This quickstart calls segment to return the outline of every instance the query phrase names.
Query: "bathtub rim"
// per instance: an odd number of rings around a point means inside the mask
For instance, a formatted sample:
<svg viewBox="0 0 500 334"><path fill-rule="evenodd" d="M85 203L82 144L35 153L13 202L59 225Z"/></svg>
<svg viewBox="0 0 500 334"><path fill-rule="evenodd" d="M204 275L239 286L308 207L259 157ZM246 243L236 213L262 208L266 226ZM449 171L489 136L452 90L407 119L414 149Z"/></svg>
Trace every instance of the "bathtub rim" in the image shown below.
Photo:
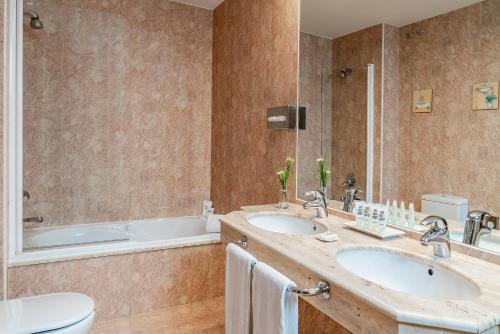
<svg viewBox="0 0 500 334"><path fill-rule="evenodd" d="M11 257L8 262L8 267L17 267L40 264L67 261L116 255L163 250L169 249L200 246L221 243L221 238L220 233L210 233L206 232L205 234L176 238L141 242L137 241L114 242L91 245L62 247L29 251L16 252L15 256ZM65 227L89 226L141 222L159 222L163 220L192 219L203 219L199 216L183 216L166 218L123 221L88 224L69 225ZM46 229L58 228L54 226Z"/></svg>

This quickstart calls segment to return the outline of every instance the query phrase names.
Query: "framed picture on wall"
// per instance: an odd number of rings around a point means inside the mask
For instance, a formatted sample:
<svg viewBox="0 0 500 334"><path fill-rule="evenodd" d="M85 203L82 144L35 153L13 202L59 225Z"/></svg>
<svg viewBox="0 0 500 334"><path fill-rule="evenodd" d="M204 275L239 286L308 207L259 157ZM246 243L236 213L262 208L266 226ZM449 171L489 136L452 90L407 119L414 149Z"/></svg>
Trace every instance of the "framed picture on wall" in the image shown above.
<svg viewBox="0 0 500 334"><path fill-rule="evenodd" d="M413 112L416 113L431 113L432 111L433 90L431 89L425 89L423 90L415 90L413 93Z"/></svg>
<svg viewBox="0 0 500 334"><path fill-rule="evenodd" d="M483 83L477 84L473 86L473 96L472 109L473 111L484 110L494 110L499 109L499 102L498 98L499 88L499 82L492 82L488 83Z"/></svg>

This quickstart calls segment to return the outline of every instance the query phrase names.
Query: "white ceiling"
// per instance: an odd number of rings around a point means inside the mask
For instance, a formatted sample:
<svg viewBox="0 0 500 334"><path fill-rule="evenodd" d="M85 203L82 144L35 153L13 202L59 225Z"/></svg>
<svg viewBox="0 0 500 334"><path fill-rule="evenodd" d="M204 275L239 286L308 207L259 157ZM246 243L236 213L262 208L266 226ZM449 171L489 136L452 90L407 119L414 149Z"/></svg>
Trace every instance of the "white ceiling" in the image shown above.
<svg viewBox="0 0 500 334"><path fill-rule="evenodd" d="M172 1L182 3L194 6L208 9L212 10L216 8L219 4L223 2L225 0L174 0Z"/></svg>
<svg viewBox="0 0 500 334"><path fill-rule="evenodd" d="M461 8L482 1L480 0L301 0L301 31L316 35L330 38L334 38L378 24L385 23L399 27Z"/></svg>

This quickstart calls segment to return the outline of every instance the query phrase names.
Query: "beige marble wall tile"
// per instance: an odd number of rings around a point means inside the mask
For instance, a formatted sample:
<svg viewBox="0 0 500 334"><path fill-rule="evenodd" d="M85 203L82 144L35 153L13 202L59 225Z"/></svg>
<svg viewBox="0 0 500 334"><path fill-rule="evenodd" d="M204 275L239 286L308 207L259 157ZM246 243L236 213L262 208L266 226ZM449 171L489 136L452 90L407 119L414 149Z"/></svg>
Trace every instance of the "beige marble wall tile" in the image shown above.
<svg viewBox="0 0 500 334"><path fill-rule="evenodd" d="M427 193L447 193L469 198L471 209L483 209L500 215L499 174L496 167L500 165L500 132L496 130L500 124L499 111L471 111L472 91L473 83L500 81L500 43L497 37L500 32L500 0L487 0L471 6L407 26L400 29L400 132L399 136L400 184L400 199L419 201L421 195ZM432 88L434 92L433 112L429 114L412 114L412 90ZM422 29L425 34L406 39L406 33Z"/></svg>
<svg viewBox="0 0 500 334"><path fill-rule="evenodd" d="M306 130L298 130L297 167L297 192L300 199L306 191L320 189L320 184L316 159L324 156L327 166L331 166L332 144L332 113L331 109L332 101L332 40L301 32L300 37L299 95L299 105L306 107Z"/></svg>
<svg viewBox="0 0 500 334"><path fill-rule="evenodd" d="M93 298L96 304L97 320L107 320L194 302L222 296L224 291L225 250L221 244L181 248L93 258L9 268L8 298L12 298L49 293L73 291L86 294Z"/></svg>
<svg viewBox="0 0 500 334"><path fill-rule="evenodd" d="M44 216L46 225L77 224L199 214L201 200L210 197L210 154L212 55L212 11L164 0L142 1L123 0L111 1L76 1L48 0L35 2L29 6L39 13L44 23L44 30L33 30L25 27L24 154L24 185L33 198L25 203L25 216Z"/></svg>
<svg viewBox="0 0 500 334"><path fill-rule="evenodd" d="M382 153L382 178L381 201L385 202L387 198L398 199L398 152L399 116L399 91L400 87L399 78L399 29L388 24L384 24L384 55L383 92L384 96L383 103L383 112L382 123L383 129L382 140L383 144Z"/></svg>
<svg viewBox="0 0 500 334"><path fill-rule="evenodd" d="M367 139L366 134L367 98L366 94L367 78L366 66L371 63L375 65L375 115L374 172L374 190L373 199L378 201L380 185L380 153L381 143L380 136L381 130L380 126L381 120L381 79L382 68L381 64L382 44L382 25L377 25L333 40L333 75L332 132L333 136L332 145L332 194L331 198L339 199L343 191L343 183L348 172L352 172L356 175L358 183L361 188L366 188L366 143ZM339 73L344 67L353 69L352 74L345 80L340 78Z"/></svg>
<svg viewBox="0 0 500 334"><path fill-rule="evenodd" d="M277 202L279 198L279 182L275 173L283 166L287 156L295 156L296 140L296 130L268 130L266 123L266 110L270 107L297 104L298 0L232 0L224 2L214 10L213 77L212 152L212 182L211 195L215 208L222 213L226 213L248 204L269 203ZM290 198L295 198L295 183L293 178L290 182Z"/></svg>

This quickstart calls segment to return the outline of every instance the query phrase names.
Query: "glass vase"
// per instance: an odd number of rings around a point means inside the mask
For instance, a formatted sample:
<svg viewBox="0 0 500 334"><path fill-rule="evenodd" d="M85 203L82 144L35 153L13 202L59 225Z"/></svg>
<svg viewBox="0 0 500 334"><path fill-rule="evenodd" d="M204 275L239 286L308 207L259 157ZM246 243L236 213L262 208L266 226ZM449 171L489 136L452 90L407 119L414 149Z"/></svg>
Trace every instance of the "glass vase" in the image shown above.
<svg viewBox="0 0 500 334"><path fill-rule="evenodd" d="M288 209L289 207L289 203L287 189L285 188L286 189L281 188L280 191L280 200L278 203L277 207L280 209Z"/></svg>
<svg viewBox="0 0 500 334"><path fill-rule="evenodd" d="M322 186L321 188L321 192L322 191L325 198L326 199L328 200L327 187Z"/></svg>

